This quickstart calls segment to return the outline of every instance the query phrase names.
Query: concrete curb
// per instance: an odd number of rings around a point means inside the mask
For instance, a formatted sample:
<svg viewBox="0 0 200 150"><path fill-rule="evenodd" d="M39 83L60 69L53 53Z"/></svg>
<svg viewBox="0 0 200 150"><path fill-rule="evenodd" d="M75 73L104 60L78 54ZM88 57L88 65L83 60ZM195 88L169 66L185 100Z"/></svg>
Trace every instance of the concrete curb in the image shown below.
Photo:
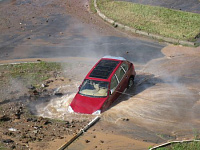
<svg viewBox="0 0 200 150"><path fill-rule="evenodd" d="M200 142L200 140L185 140L181 141L174 141L165 143L154 147L149 149L149 150L153 150L159 148L167 146L171 144L180 143L193 142Z"/></svg>
<svg viewBox="0 0 200 150"><path fill-rule="evenodd" d="M111 24L115 27L118 27L123 29L127 31L130 31L137 34L149 37L155 39L160 40L171 43L185 45L195 46L195 43L193 42L185 41L177 39L164 37L159 35L157 35L143 31L132 28L119 23L107 17L102 13L101 12L98 7L96 1L98 0L94 0L94 6L96 10L98 15L104 20Z"/></svg>

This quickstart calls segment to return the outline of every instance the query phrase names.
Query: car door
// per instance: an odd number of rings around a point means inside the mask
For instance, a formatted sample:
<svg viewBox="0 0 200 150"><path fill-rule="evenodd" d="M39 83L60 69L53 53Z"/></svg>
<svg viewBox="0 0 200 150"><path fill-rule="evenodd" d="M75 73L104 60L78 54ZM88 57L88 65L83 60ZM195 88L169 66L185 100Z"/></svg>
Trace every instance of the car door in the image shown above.
<svg viewBox="0 0 200 150"><path fill-rule="evenodd" d="M127 72L128 68L128 64L127 64L124 62L117 70L113 76L110 83L110 91L108 100L104 103L104 107L103 105L104 110L108 108L122 93L127 86L129 77L128 78Z"/></svg>
<svg viewBox="0 0 200 150"><path fill-rule="evenodd" d="M118 98L122 93L127 86L128 79L126 77L127 68L124 67L124 62L117 70L113 76L111 80L110 87L110 93L108 103L110 104Z"/></svg>
<svg viewBox="0 0 200 150"><path fill-rule="evenodd" d="M116 74L114 74L112 78L110 83L109 94L108 98L105 102L102 108L102 111L104 111L108 109L108 108L112 103L116 98L117 100L117 98L119 94L116 90L118 86L119 83L118 82Z"/></svg>

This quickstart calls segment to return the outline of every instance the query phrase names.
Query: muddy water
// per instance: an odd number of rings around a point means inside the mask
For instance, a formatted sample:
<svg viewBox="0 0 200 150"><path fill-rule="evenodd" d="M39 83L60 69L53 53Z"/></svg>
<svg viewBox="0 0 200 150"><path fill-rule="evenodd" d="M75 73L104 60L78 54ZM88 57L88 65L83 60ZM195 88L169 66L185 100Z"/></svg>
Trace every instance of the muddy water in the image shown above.
<svg viewBox="0 0 200 150"><path fill-rule="evenodd" d="M36 107L37 115L40 116L47 118L52 118L56 119L67 120L69 118L70 114L67 109L70 103L75 95L75 93L67 95L61 97L52 99L47 103L42 103L35 106Z"/></svg>
<svg viewBox="0 0 200 150"><path fill-rule="evenodd" d="M193 137L194 133L200 131L199 110L200 102L199 104L200 96L199 92L200 86L200 68L199 70L200 62L200 53L199 48L190 50L190 55L187 50L182 47L173 47L175 51L171 51L171 45L162 50L166 57L155 59L149 62L145 65L135 65L137 74L135 81L135 86L123 93L109 109L100 116L103 122L103 126L107 125L109 130L114 130L131 138L137 138L156 143L163 142L167 140L184 139L188 139ZM84 115L72 115L67 112L67 107L74 96L76 92L73 92L62 97L52 99L47 102L40 104L36 106L37 111L37 115L50 118L67 119L75 117L80 118L84 117ZM84 68L91 68L91 64L85 63L83 58L82 63L82 67L77 68L79 74L74 70L73 78L79 75L77 80L80 84L85 75L80 75L83 74ZM73 86L73 91L77 91L77 87Z"/></svg>
<svg viewBox="0 0 200 150"><path fill-rule="evenodd" d="M143 128L144 132L142 136L146 136L142 138L149 140L147 136L144 133L152 134L150 140L157 140L156 137L163 136L162 139L166 140L179 139L186 139L193 138L195 132L200 132L199 111L199 103L200 97L199 93L200 85L200 80L199 78L200 74L199 67L200 63L199 58L199 48L198 48L195 55L181 55L177 53L179 55L171 55L171 57L159 59L156 59L146 64L142 71L144 72L138 72L136 79L136 84L140 83L140 79L141 80L145 78L148 80L143 80L144 82L128 91L120 97L116 103L106 112L102 115L103 119L116 125L121 127L122 131L130 134L132 133L136 135L135 130L136 126ZM126 121L126 125L123 121L128 119L129 124ZM182 48L182 53L184 50Z"/></svg>

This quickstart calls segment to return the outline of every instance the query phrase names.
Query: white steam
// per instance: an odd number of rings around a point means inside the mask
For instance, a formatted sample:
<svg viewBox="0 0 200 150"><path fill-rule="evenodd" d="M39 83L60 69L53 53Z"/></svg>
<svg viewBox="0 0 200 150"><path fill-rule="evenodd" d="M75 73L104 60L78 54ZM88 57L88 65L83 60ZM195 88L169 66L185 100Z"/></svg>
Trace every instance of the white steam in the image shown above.
<svg viewBox="0 0 200 150"><path fill-rule="evenodd" d="M48 103L42 103L35 106L36 107L37 115L40 116L47 118L61 119L63 120L68 116L66 115L70 115L67 109L72 100L75 95L75 93L67 95L61 97L50 100Z"/></svg>

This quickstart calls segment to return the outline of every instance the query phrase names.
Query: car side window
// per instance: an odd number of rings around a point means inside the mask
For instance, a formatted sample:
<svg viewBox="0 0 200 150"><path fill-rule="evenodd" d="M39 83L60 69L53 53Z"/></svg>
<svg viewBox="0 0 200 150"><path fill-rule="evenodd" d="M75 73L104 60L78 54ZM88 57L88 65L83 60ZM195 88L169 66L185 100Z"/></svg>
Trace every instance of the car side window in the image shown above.
<svg viewBox="0 0 200 150"><path fill-rule="evenodd" d="M118 68L118 70L116 72L116 77L117 75L118 82L120 82L127 71L128 69L128 65L124 63Z"/></svg>
<svg viewBox="0 0 200 150"><path fill-rule="evenodd" d="M123 63L117 70L111 80L110 88L111 94L112 94L120 82L127 71L128 69L128 65L125 63Z"/></svg>
<svg viewBox="0 0 200 150"><path fill-rule="evenodd" d="M115 74L116 74L118 82L120 82L122 78L125 73L123 69L120 67L119 67Z"/></svg>
<svg viewBox="0 0 200 150"><path fill-rule="evenodd" d="M128 64L124 63L121 65L121 66L125 72L128 70Z"/></svg>
<svg viewBox="0 0 200 150"><path fill-rule="evenodd" d="M118 82L116 76L117 75L114 75L111 80L110 88L111 92L112 94L116 88L118 84Z"/></svg>

